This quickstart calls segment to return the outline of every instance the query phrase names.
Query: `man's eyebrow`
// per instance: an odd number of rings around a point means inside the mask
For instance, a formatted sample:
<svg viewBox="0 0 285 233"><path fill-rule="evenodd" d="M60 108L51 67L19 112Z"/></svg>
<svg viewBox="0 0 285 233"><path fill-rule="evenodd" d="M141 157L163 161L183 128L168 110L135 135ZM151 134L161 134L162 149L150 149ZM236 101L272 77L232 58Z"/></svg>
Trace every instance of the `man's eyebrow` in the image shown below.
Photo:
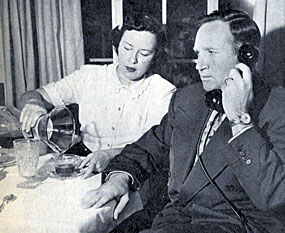
<svg viewBox="0 0 285 233"><path fill-rule="evenodd" d="M206 47L203 49L208 50L218 50L220 48L214 47Z"/></svg>
<svg viewBox="0 0 285 233"><path fill-rule="evenodd" d="M130 46L134 46L133 45L126 41L124 41L124 43Z"/></svg>
<svg viewBox="0 0 285 233"><path fill-rule="evenodd" d="M193 48L194 53L198 54L200 51L214 51L218 52L221 51L222 48L214 47L202 47L204 48L197 49Z"/></svg>
<svg viewBox="0 0 285 233"><path fill-rule="evenodd" d="M205 50L209 51L210 50L217 50L220 48L216 47L204 47L201 49L199 50ZM200 51L196 49L192 49L197 52L198 51Z"/></svg>

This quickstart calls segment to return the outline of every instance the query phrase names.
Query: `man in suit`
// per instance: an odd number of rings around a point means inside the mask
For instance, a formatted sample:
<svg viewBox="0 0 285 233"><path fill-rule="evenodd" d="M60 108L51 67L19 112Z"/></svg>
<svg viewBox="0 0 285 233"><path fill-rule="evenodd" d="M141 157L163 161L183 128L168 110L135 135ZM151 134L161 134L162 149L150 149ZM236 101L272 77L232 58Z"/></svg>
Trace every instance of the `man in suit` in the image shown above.
<svg viewBox="0 0 285 233"><path fill-rule="evenodd" d="M268 88L254 70L254 65L257 60L260 35L257 25L247 14L234 10L220 10L202 18L196 36L194 48L197 54L196 68L200 74L201 82L178 90L173 97L169 107L169 111L158 126L155 126L136 142L127 146L109 165L106 170L106 182L100 187L87 193L82 201L82 206L88 208L93 205L99 207L113 199L118 199L118 204L114 212L115 219L127 203L130 190L139 190L144 181L153 173L168 171L168 194L171 201L165 207L154 219L151 229L144 231L157 233L174 232L284 232L284 227L285 185L285 101L285 90L280 87ZM210 98L205 103L205 95Z"/></svg>

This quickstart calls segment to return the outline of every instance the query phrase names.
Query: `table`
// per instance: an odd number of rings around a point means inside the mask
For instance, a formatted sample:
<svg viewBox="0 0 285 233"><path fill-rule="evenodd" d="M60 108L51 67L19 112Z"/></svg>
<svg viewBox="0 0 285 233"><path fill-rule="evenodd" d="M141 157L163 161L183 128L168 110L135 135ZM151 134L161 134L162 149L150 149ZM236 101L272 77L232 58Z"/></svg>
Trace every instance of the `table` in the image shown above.
<svg viewBox="0 0 285 233"><path fill-rule="evenodd" d="M17 233L21 232L26 233L68 232L68 233L87 232L106 232L137 210L141 209L141 203L137 193L132 194L129 203L116 222L113 221L113 212L116 202L112 201L108 203L103 207L98 209L93 208L83 209L80 206L80 201L87 191L99 187L101 182L101 174L96 175L84 180L80 177L76 177L71 179L60 180L55 178L42 176L41 171L51 160L52 154L48 154L40 157L39 168L38 186L34 188L19 188L18 185L26 181L17 174L17 166L8 167L4 168L0 168L0 196L1 200L6 195L11 193L17 196L16 200L7 204L4 209L0 214L0 232L11 233Z"/></svg>

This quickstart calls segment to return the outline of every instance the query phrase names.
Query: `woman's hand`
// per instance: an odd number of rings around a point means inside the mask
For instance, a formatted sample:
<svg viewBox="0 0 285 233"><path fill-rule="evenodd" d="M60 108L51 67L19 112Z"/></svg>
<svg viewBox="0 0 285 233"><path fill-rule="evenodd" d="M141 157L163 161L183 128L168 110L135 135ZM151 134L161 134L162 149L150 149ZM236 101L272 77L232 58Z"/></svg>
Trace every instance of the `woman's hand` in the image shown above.
<svg viewBox="0 0 285 233"><path fill-rule="evenodd" d="M113 158L122 151L122 148L114 148L112 149L102 150L96 151L90 154L84 159L79 167L80 168L82 173L85 173L83 177L84 178L86 178L90 176L93 171L98 172L102 172Z"/></svg>
<svg viewBox="0 0 285 233"><path fill-rule="evenodd" d="M32 129L36 124L37 120L42 116L46 114L47 114L47 110L44 108L42 103L39 103L39 101L34 99L30 99L24 106L21 112L20 117L20 121L22 124L22 130L28 133L29 132L31 131L31 127Z"/></svg>
<svg viewBox="0 0 285 233"><path fill-rule="evenodd" d="M99 208L101 207L110 201L115 199L119 201L114 211L114 219L116 220L127 204L129 200L129 189L128 185L130 177L128 175L121 173L116 173L111 175L109 180L98 188L98 189L88 191L82 199L81 202L81 207L84 208L88 208L92 207Z"/></svg>

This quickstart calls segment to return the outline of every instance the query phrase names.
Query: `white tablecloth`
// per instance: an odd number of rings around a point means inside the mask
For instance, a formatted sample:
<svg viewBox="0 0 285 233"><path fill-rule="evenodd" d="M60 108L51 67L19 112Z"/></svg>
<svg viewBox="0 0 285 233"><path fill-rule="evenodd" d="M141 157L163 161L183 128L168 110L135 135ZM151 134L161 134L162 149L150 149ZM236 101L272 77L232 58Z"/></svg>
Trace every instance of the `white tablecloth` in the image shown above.
<svg viewBox="0 0 285 233"><path fill-rule="evenodd" d="M0 197L2 199L6 195L11 193L17 196L16 200L6 205L4 209L0 214L0 233L33 233L61 232L65 233L90 232L107 232L113 224L113 210L116 204L114 200L103 207L98 209L93 208L83 209L80 206L80 201L87 191L94 189L100 186L101 179L100 174L84 180L80 177L76 177L71 179L61 180L49 177L47 178L41 177L42 181L38 187L30 189L24 189L16 186L26 180L17 174L17 166L0 168L0 177L6 176L0 182ZM138 197L132 197L128 207L122 215L120 221L127 217L133 212L141 208L141 204ZM40 156L40 168L50 160L51 155Z"/></svg>

